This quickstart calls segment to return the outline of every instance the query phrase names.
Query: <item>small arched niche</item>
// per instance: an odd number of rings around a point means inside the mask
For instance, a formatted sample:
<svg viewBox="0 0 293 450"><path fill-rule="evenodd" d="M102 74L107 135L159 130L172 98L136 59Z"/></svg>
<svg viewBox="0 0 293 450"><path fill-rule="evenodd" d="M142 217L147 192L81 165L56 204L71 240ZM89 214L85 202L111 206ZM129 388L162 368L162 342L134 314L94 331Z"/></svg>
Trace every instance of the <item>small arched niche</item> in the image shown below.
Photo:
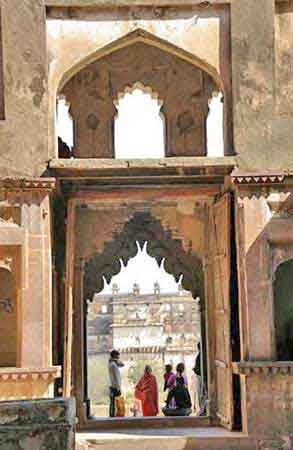
<svg viewBox="0 0 293 450"><path fill-rule="evenodd" d="M70 105L70 110L75 126L74 156L78 158L115 158L115 139L117 115L117 98L135 85L146 86L149 91L156 94L162 103L160 112L164 117L164 156L170 157L187 156L207 156L207 138L206 127L209 110L209 100L216 94L222 91L222 83L215 70L195 56L177 47L142 30L136 30L88 59L88 63L63 80L59 95L64 96ZM129 120L124 133L131 135L135 134L135 120ZM137 115L141 119L142 113L137 110Z"/></svg>
<svg viewBox="0 0 293 450"><path fill-rule="evenodd" d="M15 281L12 273L6 268L0 267L0 367L17 367L17 299Z"/></svg>
<svg viewBox="0 0 293 450"><path fill-rule="evenodd" d="M293 361L293 260L291 259L279 265L276 271L273 285L274 299L274 322L275 334L276 356L277 360L282 361Z"/></svg>
<svg viewBox="0 0 293 450"><path fill-rule="evenodd" d="M165 155L165 132L164 117L161 110L162 109L163 101L159 99L158 94L152 91L151 88L146 87L140 83L136 83L130 88L127 87L123 93L119 93L115 105L117 109L114 126L114 136L115 158L119 159L140 158L163 158Z"/></svg>

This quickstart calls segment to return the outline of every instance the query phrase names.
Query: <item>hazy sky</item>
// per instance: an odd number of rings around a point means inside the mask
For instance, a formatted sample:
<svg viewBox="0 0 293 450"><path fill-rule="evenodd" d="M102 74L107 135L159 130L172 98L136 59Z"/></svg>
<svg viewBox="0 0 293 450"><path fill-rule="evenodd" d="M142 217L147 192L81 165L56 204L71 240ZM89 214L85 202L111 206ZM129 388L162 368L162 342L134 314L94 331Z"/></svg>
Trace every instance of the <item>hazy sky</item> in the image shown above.
<svg viewBox="0 0 293 450"><path fill-rule="evenodd" d="M150 157L157 158L164 157L163 123L159 114L160 106L157 100L152 98L149 94L136 89L131 93L126 93L120 100L117 106L118 112L115 125L115 149L117 158L143 158ZM111 293L111 285L116 282L120 288L120 292L131 292L134 282L140 283L141 293L152 293L154 284L157 280L161 287L161 292L173 292L179 289L173 277L164 271L163 267L159 268L155 260L148 256L144 248L136 257L130 260L127 267L122 269L120 273L112 279L111 284L104 289L103 293ZM221 100L221 95L212 99L207 125L208 141L208 156L223 156L223 127L222 120L223 110ZM57 126L58 134L66 143L72 147L73 143L72 123L68 113L68 107L62 99L58 106L58 117Z"/></svg>

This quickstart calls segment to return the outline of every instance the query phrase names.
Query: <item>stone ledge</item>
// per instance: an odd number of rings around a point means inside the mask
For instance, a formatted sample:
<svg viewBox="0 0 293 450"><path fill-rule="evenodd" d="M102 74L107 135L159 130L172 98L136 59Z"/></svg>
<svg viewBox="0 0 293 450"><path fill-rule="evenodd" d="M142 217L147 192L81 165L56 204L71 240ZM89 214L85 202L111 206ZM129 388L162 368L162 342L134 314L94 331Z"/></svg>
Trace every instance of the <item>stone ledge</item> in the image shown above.
<svg viewBox="0 0 293 450"><path fill-rule="evenodd" d="M232 363L233 373L243 375L263 375L267 376L282 375L293 375L293 362L267 361L244 361L237 363Z"/></svg>
<svg viewBox="0 0 293 450"><path fill-rule="evenodd" d="M233 168L236 164L236 158L232 156L226 156L224 157L170 157L155 159L157 158L131 159L114 159L110 158L104 159L100 158L86 158L82 159L78 158L66 159L52 159L49 163L49 168L56 170L70 170L72 171L93 170L124 169L141 169L184 168L206 168L219 167Z"/></svg>
<svg viewBox="0 0 293 450"><path fill-rule="evenodd" d="M29 379L36 380L42 379L45 380L52 380L61 377L61 366L55 366L47 368L0 368L0 382L10 381L25 380Z"/></svg>

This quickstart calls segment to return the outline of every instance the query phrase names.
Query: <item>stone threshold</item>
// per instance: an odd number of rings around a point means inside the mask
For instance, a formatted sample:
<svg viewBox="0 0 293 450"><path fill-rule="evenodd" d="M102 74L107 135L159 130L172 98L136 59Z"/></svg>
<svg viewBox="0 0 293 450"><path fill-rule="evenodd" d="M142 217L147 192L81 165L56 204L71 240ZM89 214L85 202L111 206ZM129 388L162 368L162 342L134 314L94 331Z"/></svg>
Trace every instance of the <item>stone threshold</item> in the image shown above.
<svg viewBox="0 0 293 450"><path fill-rule="evenodd" d="M114 430L110 432L78 432L76 438L76 450L91 450L103 448L103 450L137 450L140 448L144 450L181 450L189 448L192 449L224 449L226 445L236 450L254 448L250 446L248 437L245 433L237 432L231 432L221 427L177 428L170 428L167 427L159 429L144 429L144 428L133 430Z"/></svg>
<svg viewBox="0 0 293 450"><path fill-rule="evenodd" d="M125 417L121 418L117 417L113 418L106 417L104 418L92 417L88 418L85 422L78 424L78 429L81 431L94 431L101 430L105 431L109 430L111 432L121 430L150 429L191 428L218 426L218 420L216 421L207 416L197 417L193 416L187 417L171 417L160 416L158 417Z"/></svg>

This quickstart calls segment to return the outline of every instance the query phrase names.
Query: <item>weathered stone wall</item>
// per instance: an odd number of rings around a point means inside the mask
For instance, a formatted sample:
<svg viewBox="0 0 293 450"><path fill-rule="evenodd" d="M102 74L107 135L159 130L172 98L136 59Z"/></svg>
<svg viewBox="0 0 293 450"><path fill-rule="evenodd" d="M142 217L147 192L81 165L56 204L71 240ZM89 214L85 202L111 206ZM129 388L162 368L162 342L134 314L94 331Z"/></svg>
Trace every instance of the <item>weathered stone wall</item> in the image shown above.
<svg viewBox="0 0 293 450"><path fill-rule="evenodd" d="M292 400L293 382L293 376L283 374L279 373L275 375L261 373L246 376L246 381L248 429L250 436L255 438L258 443L259 450L283 449L291 449L293 444L293 404Z"/></svg>
<svg viewBox="0 0 293 450"><path fill-rule="evenodd" d="M293 77L292 73L293 59L293 38L292 40L293 32L293 6L292 2L285 2L283 6L282 4L276 6L275 24L276 46L276 79L277 113L284 118L290 119L292 124L293 118Z"/></svg>
<svg viewBox="0 0 293 450"><path fill-rule="evenodd" d="M292 131L292 117L282 114L290 101L288 93L292 84L292 73L290 59L293 46L292 33L287 25L291 26L290 14L275 17L275 0L248 0L244 2L240 0L234 0L231 5L232 46L233 88L234 114L234 140L235 150L238 155L238 163L241 168L257 170L268 169L293 168L291 153ZM279 26L275 29L276 20Z"/></svg>
<svg viewBox="0 0 293 450"><path fill-rule="evenodd" d="M29 401L0 403L0 450L75 450L75 445L74 433L75 425L75 404L74 399L56 399L54 400L39 400Z"/></svg>
<svg viewBox="0 0 293 450"><path fill-rule="evenodd" d="M45 21L45 13L43 1L30 0L26 1L12 0L1 0L2 19L5 106L5 120L0 122L0 176L17 175L25 176L39 176L44 172L48 158L48 141L47 66Z"/></svg>

